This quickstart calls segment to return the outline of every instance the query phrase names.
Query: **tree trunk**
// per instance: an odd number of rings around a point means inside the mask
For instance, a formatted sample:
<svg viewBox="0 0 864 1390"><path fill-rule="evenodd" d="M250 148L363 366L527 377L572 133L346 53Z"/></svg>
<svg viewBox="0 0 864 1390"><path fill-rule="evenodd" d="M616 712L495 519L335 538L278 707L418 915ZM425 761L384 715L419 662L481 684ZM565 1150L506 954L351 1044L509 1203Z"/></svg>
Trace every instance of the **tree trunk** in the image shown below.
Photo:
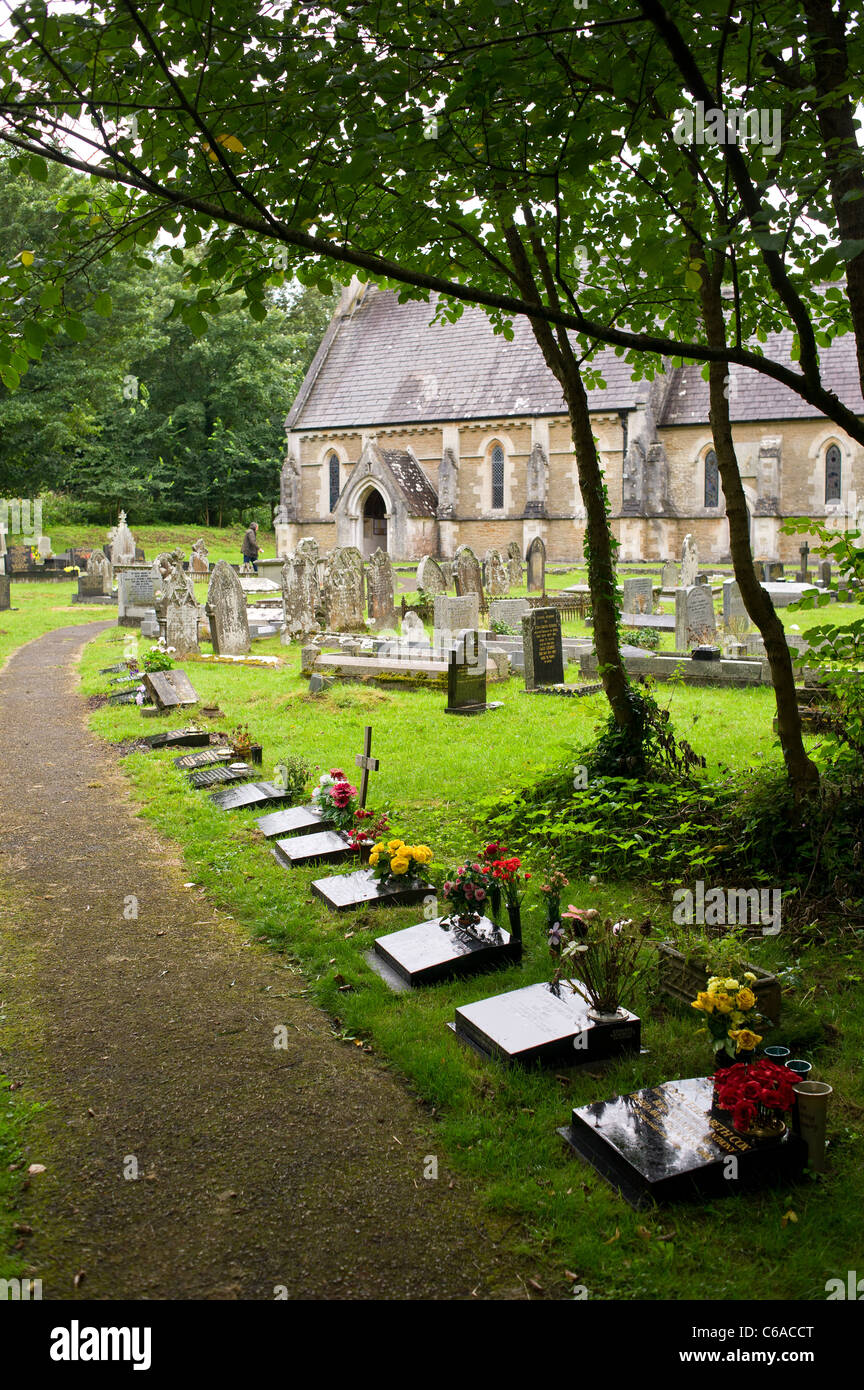
<svg viewBox="0 0 864 1390"><path fill-rule="evenodd" d="M709 365L710 419L713 441L723 488L734 572L746 611L759 630L764 642L774 688L778 719L778 733L789 779L799 795L819 784L819 773L805 751L791 658L783 627L769 595L756 578L750 541L747 507L732 435L728 398L726 392L727 370L722 362ZM703 260L702 277L702 309L708 342L714 347L726 343L719 277L712 274ZM703 253L693 251L701 259Z"/></svg>

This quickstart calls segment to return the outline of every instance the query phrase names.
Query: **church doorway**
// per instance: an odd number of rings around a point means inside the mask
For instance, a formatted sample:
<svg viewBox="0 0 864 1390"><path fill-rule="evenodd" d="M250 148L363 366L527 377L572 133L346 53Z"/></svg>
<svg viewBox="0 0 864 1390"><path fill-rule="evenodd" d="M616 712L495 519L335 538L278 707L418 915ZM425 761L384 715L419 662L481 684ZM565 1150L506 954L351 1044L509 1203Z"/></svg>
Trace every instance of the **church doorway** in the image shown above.
<svg viewBox="0 0 864 1390"><path fill-rule="evenodd" d="M380 492L372 489L366 497L363 507L363 544L362 549L364 557L368 558L379 548L386 552L388 548L388 528L386 504Z"/></svg>

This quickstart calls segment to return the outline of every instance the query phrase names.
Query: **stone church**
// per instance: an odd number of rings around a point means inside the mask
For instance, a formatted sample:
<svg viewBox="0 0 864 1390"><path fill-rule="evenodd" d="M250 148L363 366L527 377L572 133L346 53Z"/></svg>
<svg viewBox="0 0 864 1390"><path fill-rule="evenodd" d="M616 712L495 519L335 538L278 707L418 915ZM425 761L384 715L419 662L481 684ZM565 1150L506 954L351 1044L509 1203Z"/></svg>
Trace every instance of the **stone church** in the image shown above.
<svg viewBox="0 0 864 1390"><path fill-rule="evenodd" d="M559 386L543 360L527 318L515 319L513 341L495 335L482 309L468 308L456 323L429 325L433 310L424 302L398 303L395 293L354 283L346 289L286 421L287 449L282 474L277 536L278 554L291 552L301 536L313 536L323 551L352 544L368 557L379 546L396 559L451 556L463 542L479 553L517 541L525 552L534 535L543 537L550 560L581 560L585 517L566 409ZM697 364L669 370L651 383L632 381L628 365L609 348L597 358L605 385L588 393L593 426L605 472L613 524L623 560L679 558L686 533L694 535L701 558L720 562L729 558L729 539L708 419L708 387ZM854 526L864 494L864 449L787 388L748 369L731 366L729 392L736 447L750 514L752 550L757 558L798 559L799 537L780 535L784 519L802 514ZM864 414L852 337L845 337L823 353L824 383L858 414ZM779 334L765 345L770 357L788 362L789 338Z"/></svg>

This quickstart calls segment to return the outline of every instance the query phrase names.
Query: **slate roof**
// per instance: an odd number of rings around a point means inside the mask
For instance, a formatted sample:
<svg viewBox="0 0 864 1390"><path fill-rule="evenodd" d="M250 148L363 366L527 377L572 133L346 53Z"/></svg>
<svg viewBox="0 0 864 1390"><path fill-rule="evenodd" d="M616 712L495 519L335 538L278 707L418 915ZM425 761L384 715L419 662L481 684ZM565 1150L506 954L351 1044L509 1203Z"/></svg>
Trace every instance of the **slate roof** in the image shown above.
<svg viewBox="0 0 864 1390"><path fill-rule="evenodd" d="M730 415L733 422L814 418L825 418L820 411L782 384L754 370L731 363L729 389ZM698 364L689 364L674 371L663 409L657 422L660 427L709 422L709 387ZM849 334L835 340L829 348L819 351L824 386L836 394L843 403L857 414L864 414L864 406L859 383L854 336ZM764 347L765 355L780 364L798 369L789 356L793 337L790 331L769 335Z"/></svg>
<svg viewBox="0 0 864 1390"><path fill-rule="evenodd" d="M546 365L526 317L515 318L513 342L495 335L483 309L468 306L458 322L430 325L435 303L410 301L400 305L394 292L369 287L359 306L346 317L334 317L286 421L287 429L327 429L343 427L365 427L521 415L565 414L566 409L560 386ZM591 410L627 409L646 396L646 384L632 382L628 365L609 348L597 356L608 389L589 392Z"/></svg>
<svg viewBox="0 0 864 1390"><path fill-rule="evenodd" d="M413 517L435 517L438 500L437 493L430 483L415 457L406 451L394 450L380 450L381 453L408 505L408 514Z"/></svg>
<svg viewBox="0 0 864 1390"><path fill-rule="evenodd" d="M567 414L561 388L545 362L525 316L514 319L512 342L494 334L484 310L468 306L457 322L431 325L435 302L410 301L399 305L395 292L370 286L352 312L334 315L285 423L288 430L358 428L513 416ZM730 401L732 421L779 420L821 417L821 413L786 387L750 369L731 366ZM697 363L670 372L668 390L657 420L658 427L708 423L708 386ZM628 364L609 347L598 354L594 364L600 368L607 387L587 393L592 412L633 409L648 393L647 383L633 383ZM844 336L821 353L825 385L856 413L864 414L852 334ZM763 349L773 359L790 366L791 333L771 334Z"/></svg>

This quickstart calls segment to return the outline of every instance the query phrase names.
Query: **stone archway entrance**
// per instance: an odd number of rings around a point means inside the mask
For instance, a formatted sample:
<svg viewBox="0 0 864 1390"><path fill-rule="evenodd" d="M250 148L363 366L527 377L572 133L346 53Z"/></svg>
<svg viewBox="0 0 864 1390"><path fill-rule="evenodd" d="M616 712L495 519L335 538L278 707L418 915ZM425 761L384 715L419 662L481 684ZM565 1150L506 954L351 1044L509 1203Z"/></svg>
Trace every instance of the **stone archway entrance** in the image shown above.
<svg viewBox="0 0 864 1390"><path fill-rule="evenodd" d="M387 509L384 498L376 488L367 494L363 504L362 519L362 544L361 548L364 558L368 558L379 548L386 552L388 548L388 532Z"/></svg>

